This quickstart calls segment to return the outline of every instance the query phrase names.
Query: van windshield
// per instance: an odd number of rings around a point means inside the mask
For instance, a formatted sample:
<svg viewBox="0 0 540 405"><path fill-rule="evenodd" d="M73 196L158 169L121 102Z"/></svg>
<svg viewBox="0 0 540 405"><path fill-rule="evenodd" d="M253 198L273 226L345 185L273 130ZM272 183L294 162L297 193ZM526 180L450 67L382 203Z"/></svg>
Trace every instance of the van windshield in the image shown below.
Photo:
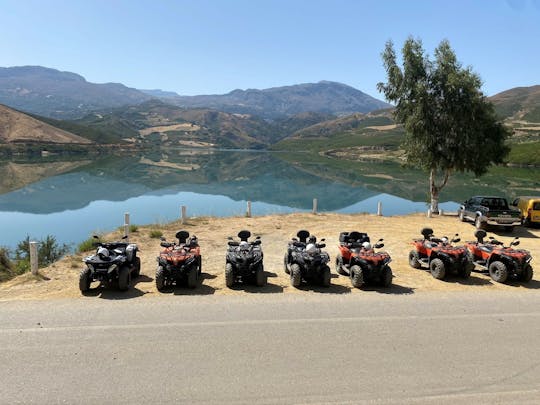
<svg viewBox="0 0 540 405"><path fill-rule="evenodd" d="M540 201L536 202L534 202L532 208L532 209L536 211L536 210L540 210Z"/></svg>

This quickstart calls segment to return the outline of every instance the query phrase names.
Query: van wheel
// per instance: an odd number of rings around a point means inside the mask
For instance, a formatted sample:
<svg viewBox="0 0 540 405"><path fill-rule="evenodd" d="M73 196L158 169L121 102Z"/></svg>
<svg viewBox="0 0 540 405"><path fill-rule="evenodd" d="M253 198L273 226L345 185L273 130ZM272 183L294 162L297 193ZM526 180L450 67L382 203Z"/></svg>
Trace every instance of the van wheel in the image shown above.
<svg viewBox="0 0 540 405"><path fill-rule="evenodd" d="M484 224L481 220L481 216L477 216L475 219L475 225L476 229L484 229Z"/></svg>

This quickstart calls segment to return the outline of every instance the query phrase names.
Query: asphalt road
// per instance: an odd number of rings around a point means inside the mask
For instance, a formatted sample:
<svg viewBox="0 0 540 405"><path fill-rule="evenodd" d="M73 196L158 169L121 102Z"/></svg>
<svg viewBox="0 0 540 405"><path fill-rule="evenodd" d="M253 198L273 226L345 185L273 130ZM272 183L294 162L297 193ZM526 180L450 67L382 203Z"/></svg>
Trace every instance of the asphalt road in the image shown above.
<svg viewBox="0 0 540 405"><path fill-rule="evenodd" d="M93 404L154 403L374 403L453 404L540 403L540 295L535 292L454 293L400 295L308 295L255 294L247 297L167 296L151 299L108 300L90 297L73 300L54 300L38 302L0 302L0 404L30 403L86 403Z"/></svg>

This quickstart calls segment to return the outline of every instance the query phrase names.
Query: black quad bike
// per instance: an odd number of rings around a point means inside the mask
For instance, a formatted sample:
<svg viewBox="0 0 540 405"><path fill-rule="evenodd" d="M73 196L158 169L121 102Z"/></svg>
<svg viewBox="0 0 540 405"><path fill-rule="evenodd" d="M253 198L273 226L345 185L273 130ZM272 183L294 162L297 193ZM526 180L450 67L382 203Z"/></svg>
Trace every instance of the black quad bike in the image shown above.
<svg viewBox="0 0 540 405"><path fill-rule="evenodd" d="M158 267L156 271L155 281L157 289L161 291L167 286L175 284L185 283L188 288L196 288L201 272L201 263L202 263L197 236L190 237L189 232L182 230L175 235L179 243L167 242L163 237L160 246L164 248L157 257Z"/></svg>
<svg viewBox="0 0 540 405"><path fill-rule="evenodd" d="M229 236L228 247L226 254L225 279L227 287L231 288L235 282L251 282L258 286L266 286L267 280L263 265L263 253L261 247L261 241L259 236L253 241L248 241L251 234L248 230L243 230L238 233L239 241L235 241Z"/></svg>
<svg viewBox="0 0 540 405"><path fill-rule="evenodd" d="M82 261L87 265L81 272L79 278L79 288L81 292L87 292L90 288L91 282L95 281L99 281L108 286L117 285L118 289L122 291L127 291L130 285L132 278L137 278L140 273L140 258L137 256L138 248L136 244L120 241L115 242L97 242L93 244L97 247L96 253L85 257ZM94 239L99 239L95 235ZM122 239L126 239L125 235Z"/></svg>
<svg viewBox="0 0 540 405"><path fill-rule="evenodd" d="M350 232L341 232L339 238L340 243L339 248L339 253L336 258L336 271L340 274L349 276L353 287L359 288L365 283L376 283L384 287L388 287L391 285L393 276L392 271L389 265L391 258L387 252L374 250L384 247L383 239L379 239L375 245L371 245L369 236L365 233L354 231Z"/></svg>
<svg viewBox="0 0 540 405"><path fill-rule="evenodd" d="M331 274L329 266L327 264L330 259L328 253L322 251L321 249L327 246L323 243L317 243L317 239L306 230L300 230L297 234L297 238L293 238L288 244L287 251L284 258L284 264L285 272L290 275L291 286L299 287L303 281L310 283L317 283L325 287L329 287L331 283ZM320 241L324 242L325 238Z"/></svg>

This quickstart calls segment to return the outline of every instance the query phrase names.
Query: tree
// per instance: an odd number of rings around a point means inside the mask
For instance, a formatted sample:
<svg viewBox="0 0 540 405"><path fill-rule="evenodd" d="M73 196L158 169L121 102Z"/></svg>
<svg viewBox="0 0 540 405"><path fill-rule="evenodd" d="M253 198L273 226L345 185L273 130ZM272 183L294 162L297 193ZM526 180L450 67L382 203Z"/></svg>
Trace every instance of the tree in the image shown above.
<svg viewBox="0 0 540 405"><path fill-rule="evenodd" d="M458 61L448 41L443 40L435 50L435 59L431 60L424 51L420 40L409 38L405 41L402 51L403 67L398 66L396 55L392 42L388 41L382 56L388 82L377 85L379 91L383 92L387 100L396 103L394 114L396 121L405 127L405 139L403 143L407 164L429 171L430 181L431 209L433 213L439 213L438 205L440 190L446 185L451 174L456 171L471 171L477 176L484 174L490 165L502 163L510 149L504 142L510 135L509 130L498 121L492 104L487 100L480 88L482 83L478 75L472 72L471 67L463 68Z"/></svg>

